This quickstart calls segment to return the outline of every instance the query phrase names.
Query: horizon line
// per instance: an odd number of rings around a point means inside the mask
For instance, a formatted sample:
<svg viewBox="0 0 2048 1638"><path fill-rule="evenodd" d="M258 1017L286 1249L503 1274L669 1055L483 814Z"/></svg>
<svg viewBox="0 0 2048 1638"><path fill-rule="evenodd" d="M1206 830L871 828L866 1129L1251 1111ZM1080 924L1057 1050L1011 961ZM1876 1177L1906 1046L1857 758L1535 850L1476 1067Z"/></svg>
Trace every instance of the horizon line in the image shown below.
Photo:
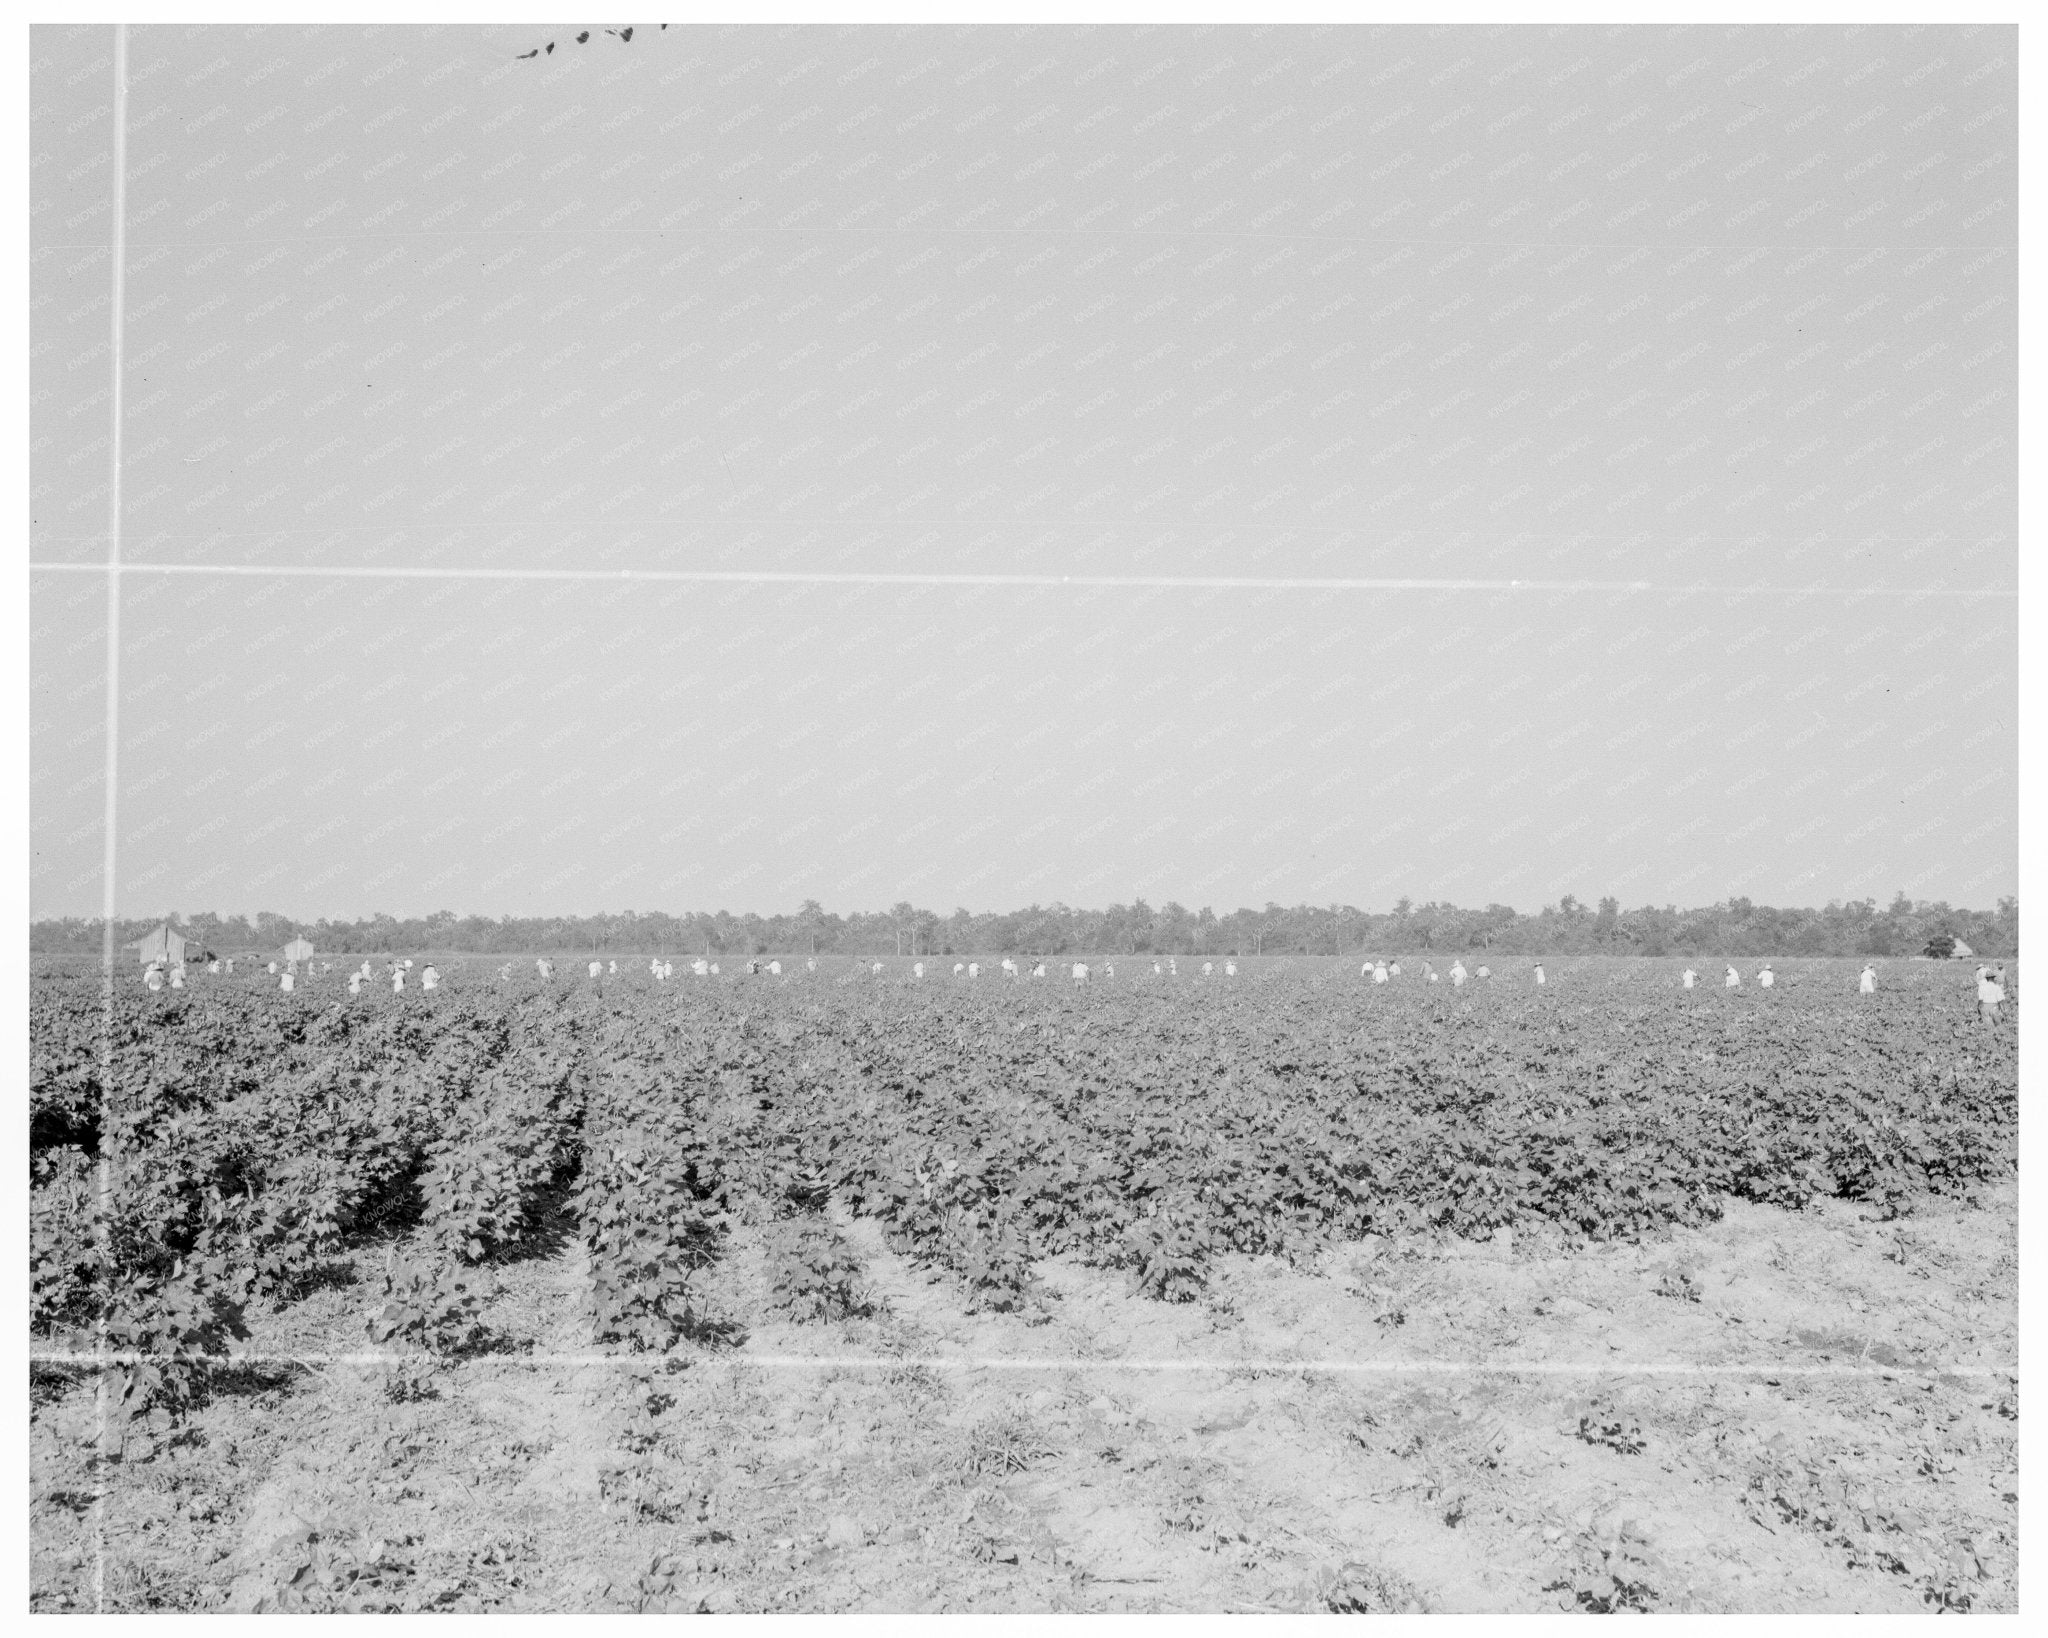
<svg viewBox="0 0 2048 1638"><path fill-rule="evenodd" d="M206 911L117 914L110 919L123 922L213 919L222 922L239 919L250 923L269 915L296 926L353 925L378 922L427 922L444 915L456 921L513 922L586 921L621 918L686 920L699 917L763 920L793 919L803 916L802 905L790 910L766 911L633 909L529 913L439 910L404 915L380 911L351 916L296 917L269 910L241 912ZM1103 915L1143 904L1156 916L1172 906L1191 918L1267 914L1266 908L1244 905L1222 912L1210 904L1192 908L1173 899L1151 901L1140 896L1130 901L1091 906L1035 902L1010 909L936 911L912 904L911 913L949 920L962 913L974 918L1062 912L1068 915ZM1556 901L1528 911L1495 904L1468 906L1433 900L1373 910L1350 904L1320 904L1304 901L1271 907L1282 913L1376 917L1412 916L1430 911L1477 915L1499 909L1526 921L1565 913ZM1740 894L1698 905L1644 903L1631 907L1617 903L1617 917L1645 911L1694 915L1727 910L1740 898L1751 912L1825 915L1831 906L1878 905L1876 898L1839 899L1817 904L1766 904ZM2016 892L1995 895L1989 908L1980 909L1939 899L1910 901L1903 914L1998 915L2001 900L2019 901ZM108 919L100 915L47 913L29 918L30 930L71 922L89 925ZM835 919L894 917L893 908L832 910L820 904L820 915ZM1568 914L1598 917L1598 900L1584 901L1570 894L1575 908ZM1891 916L1893 909L1888 904L1872 910L1873 916Z"/></svg>

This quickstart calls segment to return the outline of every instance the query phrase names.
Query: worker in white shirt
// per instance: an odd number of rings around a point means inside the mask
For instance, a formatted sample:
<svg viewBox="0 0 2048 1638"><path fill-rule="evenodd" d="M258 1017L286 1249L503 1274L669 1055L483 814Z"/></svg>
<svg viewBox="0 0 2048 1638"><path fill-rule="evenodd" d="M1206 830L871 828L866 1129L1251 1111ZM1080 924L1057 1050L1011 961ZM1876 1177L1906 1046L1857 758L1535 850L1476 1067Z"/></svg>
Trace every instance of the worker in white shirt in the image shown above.
<svg viewBox="0 0 2048 1638"><path fill-rule="evenodd" d="M1866 994L1874 993L1876 976L1874 967L1867 963L1859 978L1859 993Z"/></svg>
<svg viewBox="0 0 2048 1638"><path fill-rule="evenodd" d="M1980 1020L1987 1027L1994 1026L2003 1002L2005 970L2002 963L1995 967L1980 965L1976 972Z"/></svg>
<svg viewBox="0 0 2048 1638"><path fill-rule="evenodd" d="M1454 964L1451 970L1451 980L1454 987L1461 987L1466 983L1468 975L1462 964L1462 959L1454 960Z"/></svg>
<svg viewBox="0 0 2048 1638"><path fill-rule="evenodd" d="M1534 967L1534 983L1538 986L1544 986L1547 982L1545 973L1542 963L1537 963Z"/></svg>
<svg viewBox="0 0 2048 1638"><path fill-rule="evenodd" d="M1775 977L1769 962L1765 962L1757 978L1759 986L1765 988L1774 987Z"/></svg>
<svg viewBox="0 0 2048 1638"><path fill-rule="evenodd" d="M1738 971L1730 964L1726 969L1724 981L1724 987L1728 989L1738 989L1742 986Z"/></svg>
<svg viewBox="0 0 2048 1638"><path fill-rule="evenodd" d="M1682 975L1682 987L1690 991L1695 986L1697 975L1693 969L1687 968Z"/></svg>

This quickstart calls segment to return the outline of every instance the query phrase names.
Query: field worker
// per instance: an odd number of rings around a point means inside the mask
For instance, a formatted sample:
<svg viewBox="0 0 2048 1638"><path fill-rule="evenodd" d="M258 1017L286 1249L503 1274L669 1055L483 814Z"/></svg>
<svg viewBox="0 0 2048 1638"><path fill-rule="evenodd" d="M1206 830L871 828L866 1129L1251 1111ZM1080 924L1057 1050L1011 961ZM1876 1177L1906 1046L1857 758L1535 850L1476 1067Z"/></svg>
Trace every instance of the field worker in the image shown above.
<svg viewBox="0 0 2048 1638"><path fill-rule="evenodd" d="M426 990L433 990L438 986L439 978L437 969L430 964L424 970L422 976L422 988Z"/></svg>
<svg viewBox="0 0 2048 1638"><path fill-rule="evenodd" d="M913 971L914 977L921 980L924 975L924 964L921 962L914 964Z"/></svg>
<svg viewBox="0 0 2048 1638"><path fill-rule="evenodd" d="M1388 965L1388 971L1391 976L1399 976L1401 972L1401 968L1397 961Z"/></svg>
<svg viewBox="0 0 2048 1638"><path fill-rule="evenodd" d="M152 991L157 991L162 987L163 981L162 968L153 963L146 968L144 975L145 986Z"/></svg>
<svg viewBox="0 0 2048 1638"><path fill-rule="evenodd" d="M1202 967L1201 971L1204 976L1208 976L1212 974L1213 970L1213 964L1205 962Z"/></svg>
<svg viewBox="0 0 2048 1638"><path fill-rule="evenodd" d="M208 969L209 973L217 975L221 973L222 967L220 960L216 959L209 963Z"/></svg>
<svg viewBox="0 0 2048 1638"><path fill-rule="evenodd" d="M1733 966L1729 965L1726 970L1724 981L1724 988L1731 989L1738 989L1742 986L1739 975Z"/></svg>
<svg viewBox="0 0 2048 1638"><path fill-rule="evenodd" d="M1169 976L1177 976L1177 960L1169 956L1168 966Z"/></svg>
<svg viewBox="0 0 2048 1638"><path fill-rule="evenodd" d="M358 972L352 972L348 979L348 988L351 995L359 994L362 982L362 975Z"/></svg>
<svg viewBox="0 0 2048 1638"><path fill-rule="evenodd" d="M226 972L232 974L234 967L234 962L231 957L225 963Z"/></svg>
<svg viewBox="0 0 2048 1638"><path fill-rule="evenodd" d="M1775 978L1770 965L1767 961L1763 966L1758 976L1758 986L1768 988L1774 986Z"/></svg>
<svg viewBox="0 0 2048 1638"><path fill-rule="evenodd" d="M1035 979L1043 979L1046 975L1046 965L1042 962L1034 968L1033 975Z"/></svg>
<svg viewBox="0 0 2048 1638"><path fill-rule="evenodd" d="M1467 973L1462 964L1462 960L1456 960L1451 970L1451 980L1454 987L1462 987L1467 980Z"/></svg>
<svg viewBox="0 0 2048 1638"><path fill-rule="evenodd" d="M877 961L872 963L871 968L871 973L877 977L883 972L883 963Z"/></svg>
<svg viewBox="0 0 2048 1638"><path fill-rule="evenodd" d="M974 980L978 979L979 971L978 963L969 963L967 970L967 975L970 980Z"/></svg>
<svg viewBox="0 0 2048 1638"><path fill-rule="evenodd" d="M1425 971L1426 981L1433 984L1440 981L1440 976L1429 962L1425 961Z"/></svg>
<svg viewBox="0 0 2048 1638"><path fill-rule="evenodd" d="M1019 973L1015 961L1006 957L1001 964L1001 970L1006 974L1014 978Z"/></svg>
<svg viewBox="0 0 2048 1638"><path fill-rule="evenodd" d="M1155 976L1160 976L1162 972L1161 964L1155 961L1153 964L1153 971Z"/></svg>
<svg viewBox="0 0 2048 1638"><path fill-rule="evenodd" d="M1980 1020L1988 1027L1994 1025L2004 998L2005 967L2001 964L1995 968L1981 965L1977 968L1977 986Z"/></svg>
<svg viewBox="0 0 2048 1638"><path fill-rule="evenodd" d="M782 972L782 967L779 960L770 961L769 968L769 972L773 975L780 976Z"/></svg>
<svg viewBox="0 0 2048 1638"><path fill-rule="evenodd" d="M538 960L537 964L539 975L543 980L550 979L552 972L552 964L545 960Z"/></svg>
<svg viewBox="0 0 2048 1638"><path fill-rule="evenodd" d="M964 972L964 964L956 962L953 968L953 974L956 978L962 976Z"/></svg>
<svg viewBox="0 0 2048 1638"><path fill-rule="evenodd" d="M719 964L713 962L710 967L710 974L715 976L719 974L720 970Z"/></svg>
<svg viewBox="0 0 2048 1638"><path fill-rule="evenodd" d="M278 972L278 967L277 962L273 961L268 964L267 970L269 974L275 976Z"/></svg>
<svg viewBox="0 0 2048 1638"><path fill-rule="evenodd" d="M608 971L610 976L616 976L617 972L617 961L614 959L608 963Z"/></svg>
<svg viewBox="0 0 2048 1638"><path fill-rule="evenodd" d="M1114 978L1114 969L1113 965L1106 965L1105 970L1105 975L1110 978Z"/></svg>
<svg viewBox="0 0 2048 1638"><path fill-rule="evenodd" d="M281 976L280 987L282 992L289 993L293 990L295 983L295 976L292 972L288 971Z"/></svg>
<svg viewBox="0 0 2048 1638"><path fill-rule="evenodd" d="M1860 974L1859 983L1859 992L1865 994L1875 993L1875 971L1873 965L1867 964Z"/></svg>
<svg viewBox="0 0 2048 1638"><path fill-rule="evenodd" d="M588 976L593 979L599 978L602 974L602 963L592 960L588 965Z"/></svg>
<svg viewBox="0 0 2048 1638"><path fill-rule="evenodd" d="M1543 966L1540 962L1534 965L1534 981L1537 986L1544 986L1547 982Z"/></svg>
<svg viewBox="0 0 2048 1638"><path fill-rule="evenodd" d="M392 987L394 995L403 991L405 972L401 966L392 971Z"/></svg>
<svg viewBox="0 0 2048 1638"><path fill-rule="evenodd" d="M1476 971L1476 976L1482 979L1486 979L1490 978L1490 968L1485 965L1481 965Z"/></svg>
<svg viewBox="0 0 2048 1638"><path fill-rule="evenodd" d="M1386 962L1382 961L1375 964L1372 969L1372 976L1374 984L1384 984L1389 982L1389 969Z"/></svg>
<svg viewBox="0 0 2048 1638"><path fill-rule="evenodd" d="M180 964L171 967L169 982L172 989L180 989L184 987L184 966Z"/></svg>
<svg viewBox="0 0 2048 1638"><path fill-rule="evenodd" d="M1226 963L1226 976L1235 976L1237 969L1235 962L1231 961Z"/></svg>
<svg viewBox="0 0 2048 1638"><path fill-rule="evenodd" d="M817 963L815 957L807 960L807 971L814 973L817 969Z"/></svg>

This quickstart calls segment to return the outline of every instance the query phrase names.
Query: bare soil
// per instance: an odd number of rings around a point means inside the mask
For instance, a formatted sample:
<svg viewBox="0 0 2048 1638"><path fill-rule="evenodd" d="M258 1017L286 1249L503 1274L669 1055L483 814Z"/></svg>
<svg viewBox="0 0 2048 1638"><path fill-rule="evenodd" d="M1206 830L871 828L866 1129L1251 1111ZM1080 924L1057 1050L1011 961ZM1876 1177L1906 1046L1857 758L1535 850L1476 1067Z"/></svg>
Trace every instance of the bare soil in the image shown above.
<svg viewBox="0 0 2048 1638"><path fill-rule="evenodd" d="M566 1232L485 1271L489 1351L421 1373L324 1357L361 1350L383 1248L367 1247L324 1288L250 1319L252 1363L220 1374L183 1431L102 1464L90 1373L39 1367L31 1392L33 1609L283 1609L979 1611L1539 1610L1884 1611L2017 1609L2016 1191L2009 1187L1889 1223L1837 1202L1796 1214L1731 1202L1722 1222L1652 1243L1567 1251L1525 1236L1491 1245L1368 1242L1335 1250L1314 1267L1226 1258L1207 1300L1170 1305L1128 1297L1117 1272L1050 1263L1042 1315L969 1314L955 1281L889 1253L872 1224L837 1218L868 1270L868 1312L825 1325L769 1319L767 1231L743 1226L702 1284L706 1311L746 1327L669 1367L558 1361L591 1354L580 1247Z"/></svg>

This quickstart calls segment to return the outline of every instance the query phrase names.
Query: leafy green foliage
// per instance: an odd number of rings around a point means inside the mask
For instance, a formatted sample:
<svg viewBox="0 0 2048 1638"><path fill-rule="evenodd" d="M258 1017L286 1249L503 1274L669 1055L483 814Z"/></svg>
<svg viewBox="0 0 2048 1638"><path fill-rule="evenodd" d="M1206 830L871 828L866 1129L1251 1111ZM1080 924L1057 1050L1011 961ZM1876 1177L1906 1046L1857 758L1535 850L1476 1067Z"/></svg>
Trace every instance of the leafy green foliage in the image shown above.
<svg viewBox="0 0 2048 1638"><path fill-rule="evenodd" d="M128 1281L191 1281L195 1301L294 1300L352 1245L419 1224L436 1266L386 1297L392 1333L446 1339L444 1275L518 1247L565 1182L589 1259L600 1343L658 1354L734 1331L703 1309L700 1274L720 1256L729 1225L813 1215L829 1196L878 1222L893 1249L953 1274L972 1307L1043 1312L1036 1264L1055 1255L1126 1270L1134 1289L1164 1301L1194 1300L1222 1252L1301 1258L1370 1233L1486 1236L1543 1221L1569 1240L1629 1238L1714 1218L1726 1196L1796 1208L1830 1194L1892 1214L2014 1174L2017 1119L2016 1039L1975 1025L1948 968L1928 968L1872 998L1834 989L1685 993L1633 978L1582 991L1472 986L1455 996L1310 978L1225 985L899 987L798 981L519 989L454 980L433 994L351 996L311 981L290 995L240 980L157 993L118 984L109 1016L97 974L40 975L31 991L32 1322L40 1335L138 1309ZM842 1248L801 1237L778 1271L777 1304L825 1318L848 1311L858 1282ZM113 1209L97 1220L93 1168L104 1155L114 1173Z"/></svg>
<svg viewBox="0 0 2048 1638"><path fill-rule="evenodd" d="M784 1235L772 1255L770 1267L771 1302L778 1311L799 1322L830 1321L861 1313L868 1307L866 1269L856 1250L840 1233L826 1226L805 1222Z"/></svg>

